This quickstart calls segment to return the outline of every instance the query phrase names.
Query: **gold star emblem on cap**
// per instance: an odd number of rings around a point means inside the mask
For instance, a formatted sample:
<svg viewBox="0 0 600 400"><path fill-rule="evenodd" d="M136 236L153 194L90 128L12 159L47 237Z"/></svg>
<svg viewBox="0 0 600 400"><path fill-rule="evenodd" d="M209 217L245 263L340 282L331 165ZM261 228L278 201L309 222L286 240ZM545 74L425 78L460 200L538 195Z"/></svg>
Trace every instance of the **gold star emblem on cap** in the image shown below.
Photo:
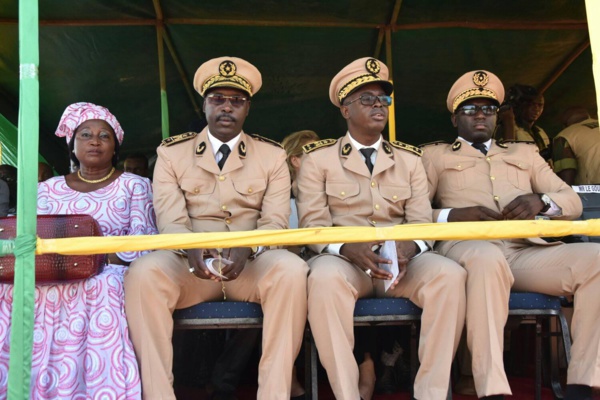
<svg viewBox="0 0 600 400"><path fill-rule="evenodd" d="M474 84L480 87L486 86L489 82L489 78L486 72L482 71L476 71L473 76L473 80Z"/></svg>
<svg viewBox="0 0 600 400"><path fill-rule="evenodd" d="M371 58L366 61L365 66L366 70L369 72L373 74L377 74L380 72L381 68L379 64L378 60L374 59L375 58Z"/></svg>
<svg viewBox="0 0 600 400"><path fill-rule="evenodd" d="M222 62L219 66L219 71L220 75L227 77L235 76L237 68L234 62L227 60Z"/></svg>

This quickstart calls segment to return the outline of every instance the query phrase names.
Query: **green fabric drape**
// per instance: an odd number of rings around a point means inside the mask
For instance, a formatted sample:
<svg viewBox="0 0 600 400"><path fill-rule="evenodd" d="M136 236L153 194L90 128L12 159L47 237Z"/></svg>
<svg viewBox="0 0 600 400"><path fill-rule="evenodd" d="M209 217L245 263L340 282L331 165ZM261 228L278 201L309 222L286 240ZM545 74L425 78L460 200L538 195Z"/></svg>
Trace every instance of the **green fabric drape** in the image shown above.
<svg viewBox="0 0 600 400"><path fill-rule="evenodd" d="M35 239L36 230L37 168L31 168L30 162L37 159L39 138L39 81L38 77L39 59L39 20L37 0L19 0L19 39L20 85L18 134L17 168L19 172L18 177L17 202L17 237L15 241L15 271L11 326L10 354L8 384L8 399L28 399L30 391L31 365L33 338L35 275L35 246L30 245Z"/></svg>

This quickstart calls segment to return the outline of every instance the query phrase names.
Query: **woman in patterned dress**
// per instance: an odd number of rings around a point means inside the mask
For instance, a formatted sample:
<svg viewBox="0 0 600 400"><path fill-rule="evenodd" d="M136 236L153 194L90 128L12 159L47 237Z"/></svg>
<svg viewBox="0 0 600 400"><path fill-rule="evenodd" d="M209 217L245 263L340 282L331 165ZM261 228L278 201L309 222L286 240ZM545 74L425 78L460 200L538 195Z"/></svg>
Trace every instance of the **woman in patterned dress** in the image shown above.
<svg viewBox="0 0 600 400"><path fill-rule="evenodd" d="M137 363L129 335L124 310L123 275L129 263L144 252L125 252L108 255L108 263L100 274L83 281L35 286L35 318L30 397L36 399L141 399L141 386ZM149 179L115 170L120 146L123 139L123 131L118 121L106 108L89 103L75 103L66 108L55 135L67 138L72 162L79 166L78 171L64 176L54 177L38 185L38 214L89 214L98 221L105 236L157 234L152 198L151 184ZM0 284L0 399L6 398L10 333L10 317L13 293L13 285Z"/></svg>

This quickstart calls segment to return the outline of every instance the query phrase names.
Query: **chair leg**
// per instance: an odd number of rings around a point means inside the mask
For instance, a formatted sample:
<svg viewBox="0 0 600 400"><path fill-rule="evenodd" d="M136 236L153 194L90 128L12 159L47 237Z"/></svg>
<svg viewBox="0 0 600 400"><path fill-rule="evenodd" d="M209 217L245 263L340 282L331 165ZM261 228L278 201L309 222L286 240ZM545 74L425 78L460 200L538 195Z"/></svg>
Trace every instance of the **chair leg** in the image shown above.
<svg viewBox="0 0 600 400"><path fill-rule="evenodd" d="M318 364L317 351L314 339L311 333L310 338L310 365L311 387L311 391L312 395L311 399L318 400Z"/></svg>
<svg viewBox="0 0 600 400"><path fill-rule="evenodd" d="M304 338L304 363L305 391L307 399L313 399L312 386L312 345L311 340L312 336L310 330L306 328Z"/></svg>
<svg viewBox="0 0 600 400"><path fill-rule="evenodd" d="M414 382L416 377L418 360L418 350L417 339L418 331L417 322L413 322L410 326L411 327L410 342L410 370L411 382L410 389L411 397L414 396Z"/></svg>
<svg viewBox="0 0 600 400"><path fill-rule="evenodd" d="M538 316L536 319L536 327L535 350L535 400L541 400L542 374L542 318Z"/></svg>
<svg viewBox="0 0 600 400"><path fill-rule="evenodd" d="M555 399L561 400L565 397L560 382L558 348L558 346L561 340L564 347L565 357L568 365L570 361L570 352L571 344L569 328L563 313L561 311L557 317L559 333L557 331L556 336L561 335L557 340L557 345L551 348L552 352L550 361L551 369L551 387Z"/></svg>

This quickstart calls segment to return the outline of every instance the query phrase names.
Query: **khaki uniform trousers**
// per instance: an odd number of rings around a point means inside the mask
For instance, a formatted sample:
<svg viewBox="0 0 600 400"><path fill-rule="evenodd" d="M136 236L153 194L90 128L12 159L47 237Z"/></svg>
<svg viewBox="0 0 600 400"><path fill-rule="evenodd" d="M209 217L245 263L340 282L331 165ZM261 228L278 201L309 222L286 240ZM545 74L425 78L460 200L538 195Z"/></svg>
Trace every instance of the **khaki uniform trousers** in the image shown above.
<svg viewBox="0 0 600 400"><path fill-rule="evenodd" d="M308 319L321 361L327 372L330 384L337 399L356 400L360 398L358 388L359 372L353 353L354 342L353 329L353 313L357 299L376 295L380 297L406 297L423 309L418 356L421 364L415 380L414 398L431 400L446 399L453 357L460 339L465 317L465 289L466 273L461 267L451 260L432 253L425 253L409 261L407 273L393 291L384 292L383 281L373 280L360 269L343 257L331 255L319 255L309 261L310 271L308 281Z"/></svg>
<svg viewBox="0 0 600 400"><path fill-rule="evenodd" d="M173 358L172 340L173 324L172 314L175 309L185 308L202 302L223 300L221 283L198 278L190 273L187 258L169 251L157 251L139 258L132 263L125 276L125 305L131 337L141 371L143 399L174 399L172 366ZM269 250L248 262L238 278L225 284L227 300L244 301L260 303L264 312L263 328L262 355L259 366L258 399L272 399L289 400L293 365L302 343L307 313L307 294L306 287L308 267L303 260L286 250Z"/></svg>
<svg viewBox="0 0 600 400"><path fill-rule="evenodd" d="M600 245L595 243L562 244L550 246L535 245L521 241L499 241L451 241L439 243L436 248L441 254L455 260L467 270L467 312L466 321L467 341L472 357L472 369L476 390L479 397L501 394L511 394L503 363L504 326L508 317L508 303L510 291L537 292L550 295L575 295L575 304L572 325L573 346L571 352L572 357L568 370L567 383L600 387Z"/></svg>

